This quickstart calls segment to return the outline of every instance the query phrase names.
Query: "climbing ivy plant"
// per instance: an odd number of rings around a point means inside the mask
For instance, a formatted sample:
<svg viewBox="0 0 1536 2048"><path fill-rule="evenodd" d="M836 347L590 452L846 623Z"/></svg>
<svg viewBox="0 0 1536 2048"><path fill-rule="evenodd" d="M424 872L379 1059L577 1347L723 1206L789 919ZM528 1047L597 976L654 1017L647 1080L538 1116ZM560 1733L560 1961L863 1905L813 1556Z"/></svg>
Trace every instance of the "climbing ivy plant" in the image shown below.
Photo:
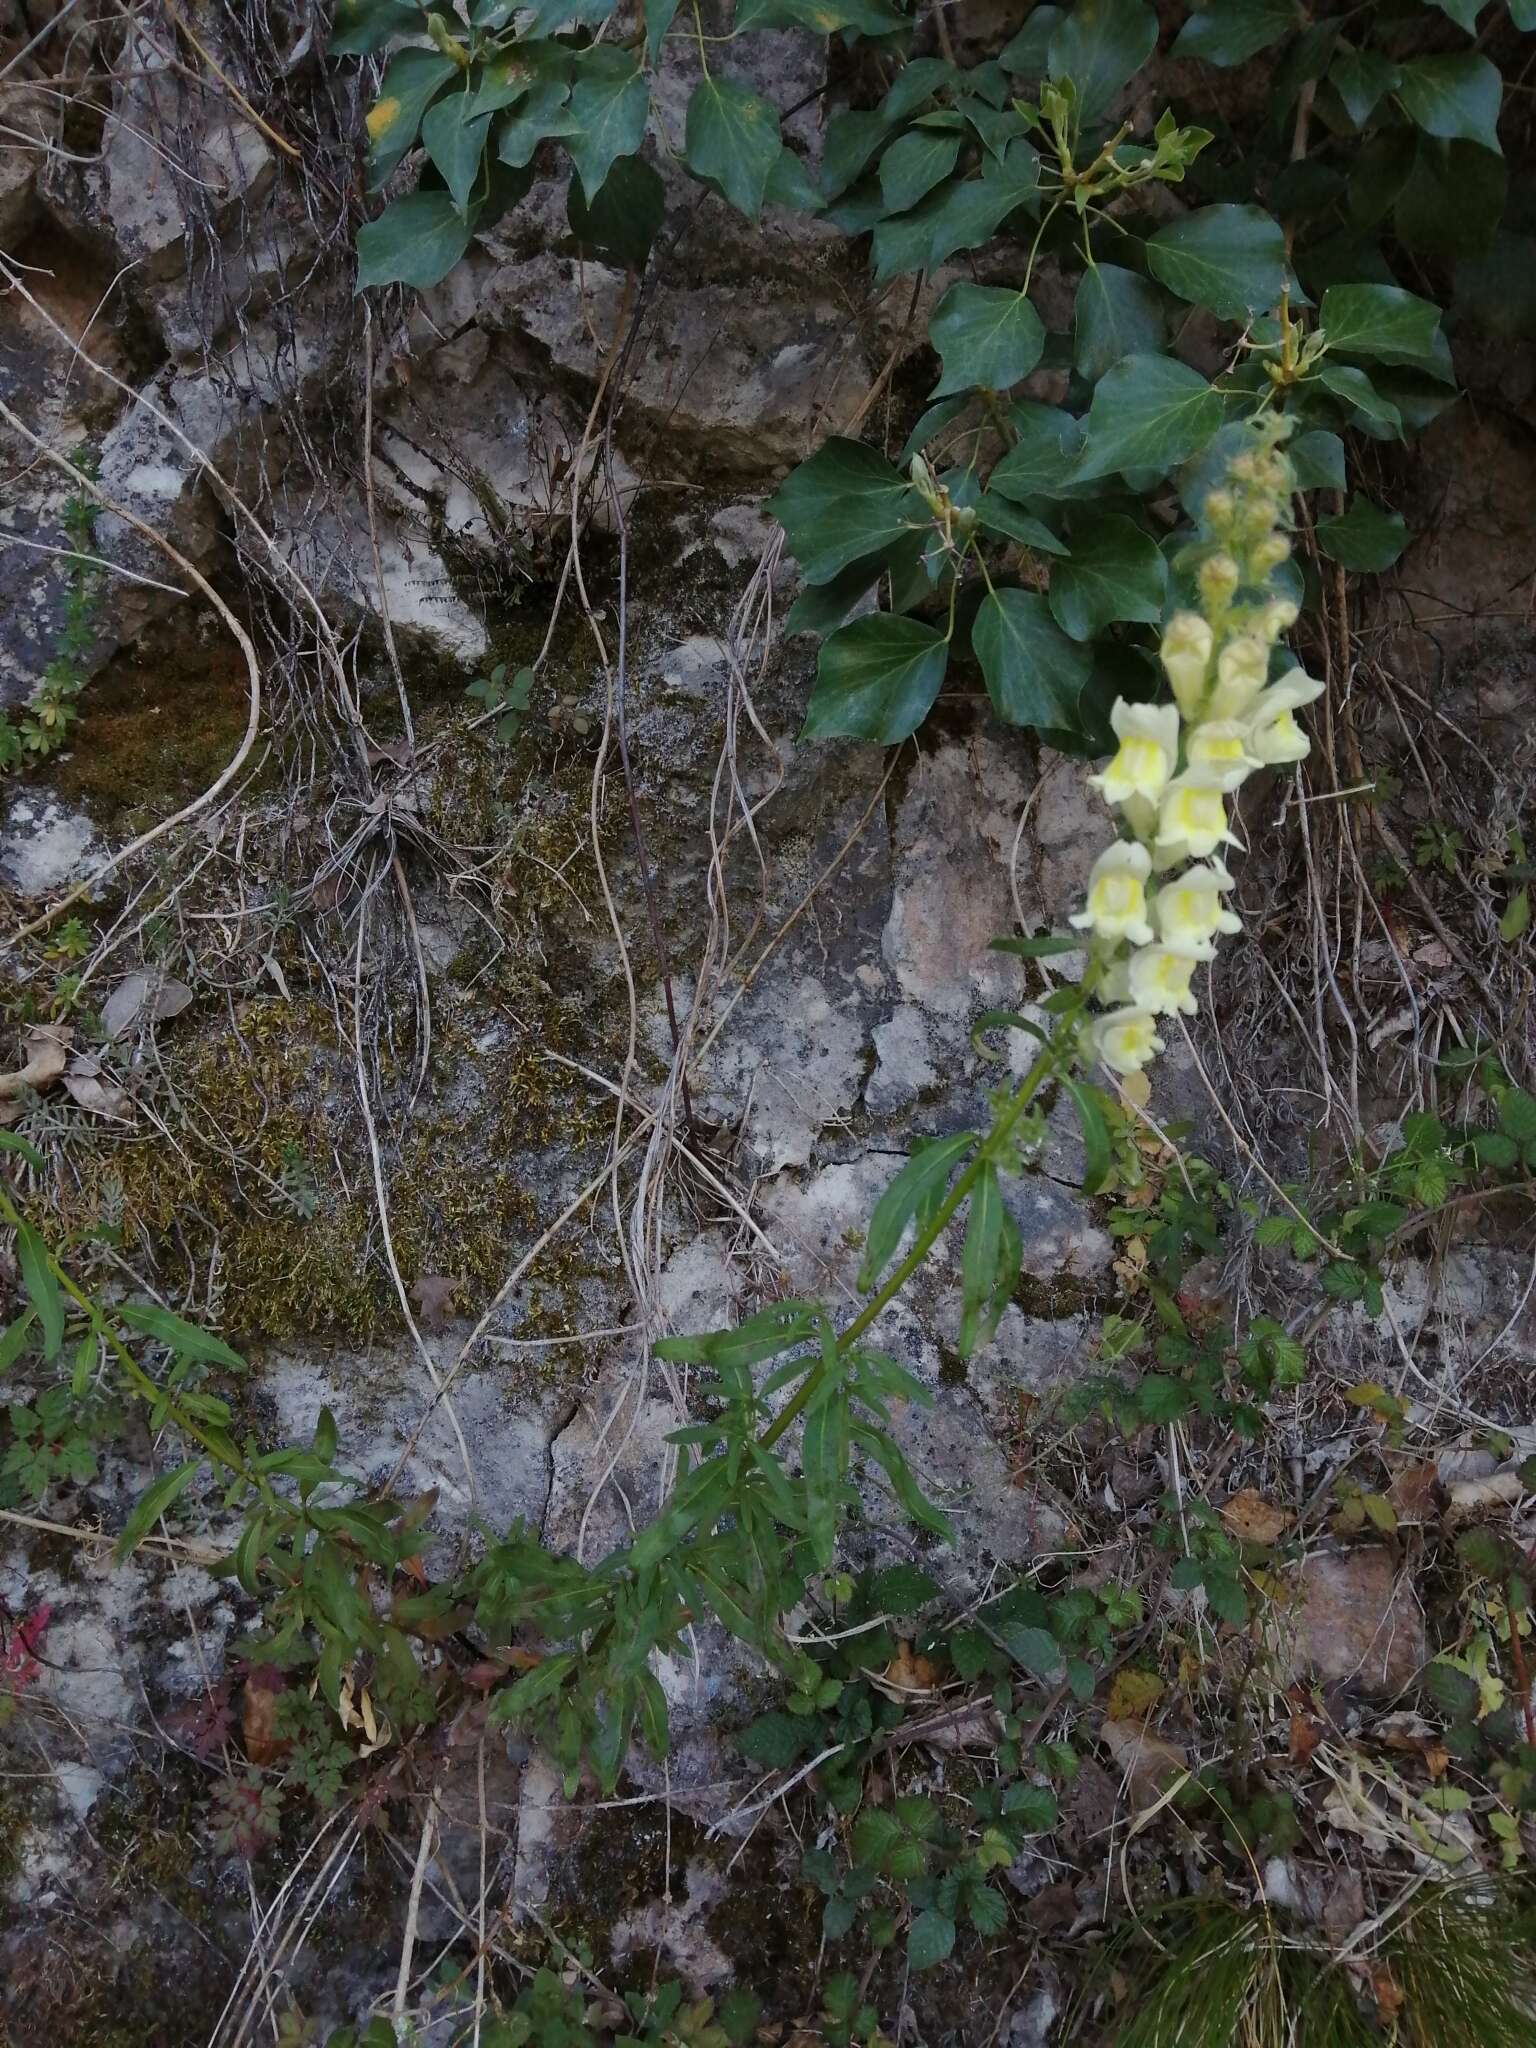
<svg viewBox="0 0 1536 2048"><path fill-rule="evenodd" d="M1080 753L1106 750L1110 704L1156 695L1155 632L1188 598L1174 564L1189 549L1190 517L1246 417L1278 408L1295 417L1291 454L1301 488L1336 494L1314 529L1319 554L1357 573L1388 568L1407 539L1403 520L1348 489L1345 435L1392 441L1424 426L1456 393L1439 307L1413 286L1451 261L1470 306L1489 296L1485 262L1517 261L1529 238L1501 232L1507 181L1499 134L1503 79L1486 48L1536 27L1536 0L1491 9L1472 0L1404 0L1312 14L1286 0L1224 0L1194 8L1170 38L1147 0L1033 6L996 53L964 66L935 51L929 19L892 0L737 0L727 28L674 0L643 0L638 12L600 0L473 0L451 16L404 0L340 0L333 51L388 56L368 122L370 187L394 195L358 236L359 284L435 284L561 151L569 161L567 217L576 244L613 262L642 268L663 222L667 193L653 160L671 157L751 219L766 207L816 213L867 247L876 286L909 277L931 286L927 336L936 372L927 406L897 455L834 436L789 476L772 502L804 579L788 626L822 638L806 733L897 742L916 730L951 675L979 671L997 715ZM827 119L815 170L782 134L781 111L731 72L747 31L795 26L869 50L883 90ZM651 101L655 76L673 62L696 73L679 136ZM1071 320L1050 328L1035 301L1046 270L1072 287ZM1262 55L1265 78L1235 99L1218 75Z"/></svg>

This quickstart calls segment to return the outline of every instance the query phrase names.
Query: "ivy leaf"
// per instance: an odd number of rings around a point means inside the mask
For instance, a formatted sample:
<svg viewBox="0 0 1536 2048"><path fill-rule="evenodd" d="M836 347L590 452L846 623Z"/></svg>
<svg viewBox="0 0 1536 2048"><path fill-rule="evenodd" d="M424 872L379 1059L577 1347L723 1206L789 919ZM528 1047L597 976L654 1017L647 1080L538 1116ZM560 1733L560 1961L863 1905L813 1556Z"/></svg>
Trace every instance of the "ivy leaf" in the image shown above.
<svg viewBox="0 0 1536 2048"><path fill-rule="evenodd" d="M911 1970L922 1971L934 1967L947 1958L953 1949L956 1933L954 1919L930 1907L914 1915L908 1931L907 1960Z"/></svg>
<svg viewBox="0 0 1536 2048"><path fill-rule="evenodd" d="M497 138L497 155L503 164L518 170L528 167L540 143L546 139L570 137L578 131L579 125L568 106L569 86L559 79L552 79L534 86L515 113L499 124Z"/></svg>
<svg viewBox="0 0 1536 2048"><path fill-rule="evenodd" d="M644 0L643 10L645 23L647 56L654 69L663 43L677 11L678 0Z"/></svg>
<svg viewBox="0 0 1536 2048"><path fill-rule="evenodd" d="M1040 728L1075 728L1078 699L1091 671L1090 657L1059 629L1044 596L1015 589L1002 589L989 593L977 610L970 637L994 708L1007 723Z"/></svg>
<svg viewBox="0 0 1536 2048"><path fill-rule="evenodd" d="M828 198L835 198L854 184L881 146L898 128L900 121L883 111L852 110L834 115L828 124L823 144L821 171L822 188Z"/></svg>
<svg viewBox="0 0 1536 2048"><path fill-rule="evenodd" d="M685 134L685 156L690 169L717 184L727 200L749 219L757 219L769 179L782 148L777 110L735 81L706 77L695 88L688 104Z"/></svg>
<svg viewBox="0 0 1536 2048"><path fill-rule="evenodd" d="M377 219L362 226L357 233L357 290L398 282L426 289L438 283L464 255L472 238L472 229L446 190L420 190L392 201Z"/></svg>
<svg viewBox="0 0 1536 2048"><path fill-rule="evenodd" d="M934 270L956 251L978 247L992 238L1009 214L1034 196L1038 188L1039 161L1033 149L1023 141L1014 142L1001 162L989 158L979 177L947 183L928 195L914 210L876 225L874 232L875 281L882 283L903 272Z"/></svg>
<svg viewBox="0 0 1536 2048"><path fill-rule="evenodd" d="M1167 335L1162 299L1155 285L1136 273L1110 264L1097 264L1083 275L1077 290L1074 312L1073 366L1088 382L1095 382L1125 356L1136 353L1158 353Z"/></svg>
<svg viewBox="0 0 1536 2048"><path fill-rule="evenodd" d="M1159 476L1194 454L1221 427L1223 412L1222 397L1193 369L1170 358L1142 353L1128 357L1100 378L1089 409L1085 442L1072 480L1080 481L1121 471L1147 471ZM994 473L993 488L1000 486L1001 473Z"/></svg>
<svg viewBox="0 0 1536 2048"><path fill-rule="evenodd" d="M881 193L888 211L898 214L912 207L952 172L959 152L961 137L953 131L917 128L907 133L889 146L881 157L878 174Z"/></svg>
<svg viewBox="0 0 1536 2048"><path fill-rule="evenodd" d="M1468 34L1475 34L1478 16L1488 0L1431 0L1434 4Z"/></svg>
<svg viewBox="0 0 1536 2048"><path fill-rule="evenodd" d="M1059 408L1024 402L1009 407L1009 422L1016 436L1015 444L993 470L989 489L1021 503L1039 497L1067 497L1079 495L1072 484L1085 435L1084 423Z"/></svg>
<svg viewBox="0 0 1536 2048"><path fill-rule="evenodd" d="M1330 349L1367 356L1384 362L1430 368L1433 375L1438 371L1436 348L1439 338L1440 310L1435 304L1397 286L1377 284L1332 285L1323 295L1317 319Z"/></svg>
<svg viewBox="0 0 1536 2048"><path fill-rule="evenodd" d="M1474 143L1460 140L1443 141L1422 133L1395 202L1394 225L1402 241L1417 253L1454 261L1480 253L1490 245L1499 225L1508 189L1508 170L1503 158Z"/></svg>
<svg viewBox="0 0 1536 2048"><path fill-rule="evenodd" d="M371 54L397 36L421 30L423 23L422 11L409 0L338 0L328 46L332 56Z"/></svg>
<svg viewBox="0 0 1536 2048"><path fill-rule="evenodd" d="M883 613L857 619L830 635L823 645L801 738L844 736L894 744L908 738L925 718L943 682L949 652L947 639L934 629L906 616Z"/></svg>
<svg viewBox="0 0 1536 2048"><path fill-rule="evenodd" d="M1303 490L1326 489L1341 491L1346 487L1345 447L1338 435L1326 431L1316 430L1300 435L1288 445L1288 452L1298 487Z"/></svg>
<svg viewBox="0 0 1536 2048"><path fill-rule="evenodd" d="M1494 153L1501 154L1497 130L1502 88L1499 72L1489 60L1473 52L1415 58L1403 64L1395 94L1410 120L1426 133L1443 140L1461 140L1474 143Z"/></svg>
<svg viewBox="0 0 1536 2048"><path fill-rule="evenodd" d="M1004 70L1030 80L1038 80L1046 76L1050 65L1050 42L1065 15L1063 9L1054 5L1036 5L1031 10L1023 26L1001 50L998 60Z"/></svg>
<svg viewBox="0 0 1536 2048"><path fill-rule="evenodd" d="M801 158L787 145L783 145L775 160L764 189L764 204L778 206L795 213L814 214L824 209L825 201L812 182Z"/></svg>
<svg viewBox="0 0 1536 2048"><path fill-rule="evenodd" d="M1123 619L1156 624L1162 617L1167 580L1167 565L1155 541L1127 517L1117 514L1089 514L1073 521L1070 555L1053 567L1049 591L1050 608L1058 623L1075 641L1088 641L1110 624Z"/></svg>
<svg viewBox="0 0 1536 2048"><path fill-rule="evenodd" d="M456 93L440 100L427 111L421 125L421 140L433 164L441 174L459 213L467 216L489 129L489 114L477 115L472 111L474 103L469 94Z"/></svg>
<svg viewBox="0 0 1536 2048"><path fill-rule="evenodd" d="M1324 361L1315 372L1316 381L1359 414L1373 427L1390 436L1401 436L1402 420L1397 407L1379 393L1365 372L1351 365Z"/></svg>
<svg viewBox="0 0 1536 2048"><path fill-rule="evenodd" d="M1004 495L988 491L975 505L979 527L995 538L1013 541L1032 550L1058 556L1067 555L1070 551L1067 545L1040 521L1025 513Z"/></svg>
<svg viewBox="0 0 1536 2048"><path fill-rule="evenodd" d="M1381 573L1400 557L1409 535L1405 520L1399 514L1386 512L1366 498L1356 496L1343 514L1316 522L1316 539L1321 552L1348 570L1363 573Z"/></svg>
<svg viewBox="0 0 1536 2048"><path fill-rule="evenodd" d="M1174 57L1199 58L1222 68L1244 63L1302 25L1294 0L1216 0L1190 16L1169 52Z"/></svg>
<svg viewBox="0 0 1536 2048"><path fill-rule="evenodd" d="M1100 116L1116 94L1143 65L1156 47L1158 27L1155 11L1141 0L1078 0L1071 12L1055 27L1049 42L1049 73L1054 80L1069 76L1077 90L1077 108L1082 121L1090 123Z"/></svg>
<svg viewBox="0 0 1536 2048"><path fill-rule="evenodd" d="M580 244L636 269L642 269L664 218L664 186L658 173L638 155L616 159L594 201L588 206L577 178L570 179L567 195L567 212L572 233Z"/></svg>
<svg viewBox="0 0 1536 2048"><path fill-rule="evenodd" d="M615 160L637 152L643 140L649 104L649 87L631 55L602 43L583 53L580 76L570 95L569 114L574 127L566 142L589 206L602 187Z"/></svg>
<svg viewBox="0 0 1536 2048"><path fill-rule="evenodd" d="M825 583L865 557L882 553L926 523L921 502L901 476L874 450L848 439L833 437L786 478L766 507L783 527L804 579L811 584Z"/></svg>
<svg viewBox="0 0 1536 2048"><path fill-rule="evenodd" d="M1336 91L1348 117L1357 129L1364 127L1383 96L1397 86L1400 76L1398 65L1380 53L1370 49L1357 51L1345 47L1336 55L1328 73L1328 79Z"/></svg>
<svg viewBox="0 0 1536 2048"><path fill-rule="evenodd" d="M943 373L931 396L935 398L976 387L1005 392L1037 366L1044 348L1045 332L1039 316L1022 291L957 283L949 288L931 318L930 340L942 359Z"/></svg>
<svg viewBox="0 0 1536 2048"><path fill-rule="evenodd" d="M412 49L394 56L385 73L379 96L367 115L366 126L370 141L367 161L369 186L375 190L381 188L416 140L423 115L442 86L459 74L453 59L436 51Z"/></svg>
<svg viewBox="0 0 1536 2048"><path fill-rule="evenodd" d="M1282 226L1259 207L1223 204L1201 208L1162 228L1146 245L1147 260L1153 275L1182 298L1205 306L1225 320L1242 320L1248 313L1270 309L1280 297L1285 271L1285 244Z"/></svg>

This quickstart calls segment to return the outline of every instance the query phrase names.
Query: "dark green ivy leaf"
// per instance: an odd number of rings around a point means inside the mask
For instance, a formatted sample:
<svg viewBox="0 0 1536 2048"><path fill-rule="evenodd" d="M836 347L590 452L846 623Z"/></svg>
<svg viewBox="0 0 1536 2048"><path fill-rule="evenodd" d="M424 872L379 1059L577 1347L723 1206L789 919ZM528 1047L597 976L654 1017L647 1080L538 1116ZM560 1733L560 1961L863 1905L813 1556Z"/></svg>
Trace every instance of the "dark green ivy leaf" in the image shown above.
<svg viewBox="0 0 1536 2048"><path fill-rule="evenodd" d="M328 46L332 56L372 54L396 36L422 31L423 11L410 0L338 0Z"/></svg>
<svg viewBox="0 0 1536 2048"><path fill-rule="evenodd" d="M707 76L695 87L687 110L684 154L691 170L716 184L729 202L750 219L758 218L769 179L782 149L777 110L738 82Z"/></svg>
<svg viewBox="0 0 1536 2048"><path fill-rule="evenodd" d="M1100 118L1115 96L1149 58L1157 44L1158 26L1155 11L1142 0L1080 0L1054 29L1049 42L1049 71L1052 79L1070 78L1076 88L1079 115L1086 124Z"/></svg>
<svg viewBox="0 0 1536 2048"><path fill-rule="evenodd" d="M578 78L570 97L569 116L574 127L565 140L589 205L594 201L617 158L637 153L643 140L649 105L649 86L630 53L601 43L582 53Z"/></svg>
<svg viewBox="0 0 1536 2048"><path fill-rule="evenodd" d="M1356 496L1343 514L1316 522L1316 539L1321 552L1348 570L1363 573L1379 573L1390 567L1401 555L1409 534L1402 515L1385 511L1367 499Z"/></svg>
<svg viewBox="0 0 1536 2048"><path fill-rule="evenodd" d="M357 233L357 291L372 285L402 283L426 289L438 283L465 254L473 231L446 190L420 190L392 201L376 220L364 224Z"/></svg>
<svg viewBox="0 0 1536 2048"><path fill-rule="evenodd" d="M998 589L983 599L971 628L972 645L995 711L1008 723L1039 728L1072 728L1076 725L1078 699L1092 667L1088 654L1060 630L1043 595L1014 589Z"/></svg>
<svg viewBox="0 0 1536 2048"><path fill-rule="evenodd" d="M441 97L424 115L420 137L428 155L441 175L460 215L467 215L488 136L489 114L474 114L472 96L461 92Z"/></svg>
<svg viewBox="0 0 1536 2048"><path fill-rule="evenodd" d="M928 522L922 503L913 490L878 452L848 439L833 437L788 475L766 508L781 524L807 583L826 583L863 557L884 553Z"/></svg>
<svg viewBox="0 0 1536 2048"><path fill-rule="evenodd" d="M453 59L434 50L411 49L397 54L387 67L379 94L366 119L370 143L367 160L369 188L380 189L416 141L422 118L431 102L448 80L460 75Z"/></svg>
<svg viewBox="0 0 1536 2048"><path fill-rule="evenodd" d="M572 233L583 246L633 268L642 270L664 217L664 187L658 173L638 156L627 156L614 162L595 199L589 208L577 177L570 180L567 195L567 210Z"/></svg>
<svg viewBox="0 0 1536 2048"><path fill-rule="evenodd" d="M1199 58L1224 68L1243 64L1300 26L1300 14L1293 0L1210 0L1188 18L1169 52L1174 57Z"/></svg>
<svg viewBox="0 0 1536 2048"><path fill-rule="evenodd" d="M898 274L920 270L933 271L955 252L981 246L995 234L1012 211L1033 198L1038 188L1039 159L1026 142L1013 143L1002 162L989 158L978 177L946 182L908 213L879 223L874 230L875 277L881 284Z"/></svg>
<svg viewBox="0 0 1536 2048"><path fill-rule="evenodd" d="M1347 284L1331 286L1323 295L1317 318L1330 350L1366 356L1384 362L1426 368L1437 365L1436 347L1439 336L1440 310L1435 304L1399 287L1376 284Z"/></svg>
<svg viewBox="0 0 1536 2048"><path fill-rule="evenodd" d="M1073 519L1069 556L1053 567L1049 590L1049 605L1059 625L1076 641L1090 641L1108 625L1123 619L1156 624L1162 617L1167 580L1166 562L1155 541L1130 519L1120 514L1084 513Z"/></svg>
<svg viewBox="0 0 1536 2048"><path fill-rule="evenodd" d="M1004 392L1037 367L1046 335L1038 315L1023 291L956 283L945 293L930 321L930 340L942 359L943 375L931 395L935 398L976 387Z"/></svg>
<svg viewBox="0 0 1536 2048"><path fill-rule="evenodd" d="M1403 63L1395 94L1412 122L1426 133L1443 140L1463 140L1499 154L1498 126L1502 89L1499 72L1488 59L1471 51L1412 59Z"/></svg>
<svg viewBox="0 0 1536 2048"><path fill-rule="evenodd" d="M1137 353L1108 371L1096 386L1087 419L1086 438L1073 480L1079 481L1123 471L1147 471L1159 476L1196 453L1222 424L1223 404L1220 395L1197 371L1168 357ZM994 488L1001 487L1003 464L993 478Z"/></svg>
<svg viewBox="0 0 1536 2048"><path fill-rule="evenodd" d="M1129 354L1159 352L1166 337L1164 302L1156 286L1135 272L1101 262L1085 273L1078 284L1074 313L1074 366L1087 381L1093 382Z"/></svg>
<svg viewBox="0 0 1536 2048"><path fill-rule="evenodd" d="M1356 51L1347 47L1339 49L1327 75L1355 128L1363 128L1384 95L1396 87L1400 74L1398 65L1377 51L1367 49Z"/></svg>
<svg viewBox="0 0 1536 2048"><path fill-rule="evenodd" d="M1147 261L1155 277L1181 297L1207 307L1223 319L1239 321L1251 313L1270 310L1279 300L1285 273L1285 240L1280 223L1256 206L1218 205L1201 208L1160 229L1147 243Z"/></svg>
<svg viewBox="0 0 1536 2048"><path fill-rule="evenodd" d="M892 143L881 156L878 175L881 194L888 212L901 213L914 206L953 171L959 152L961 138L957 132L928 128L914 128Z"/></svg>
<svg viewBox="0 0 1536 2048"><path fill-rule="evenodd" d="M822 646L817 675L802 732L802 738L844 736L894 744L909 737L923 721L943 682L948 655L948 640L934 629L906 616L881 613L857 619L830 635Z"/></svg>

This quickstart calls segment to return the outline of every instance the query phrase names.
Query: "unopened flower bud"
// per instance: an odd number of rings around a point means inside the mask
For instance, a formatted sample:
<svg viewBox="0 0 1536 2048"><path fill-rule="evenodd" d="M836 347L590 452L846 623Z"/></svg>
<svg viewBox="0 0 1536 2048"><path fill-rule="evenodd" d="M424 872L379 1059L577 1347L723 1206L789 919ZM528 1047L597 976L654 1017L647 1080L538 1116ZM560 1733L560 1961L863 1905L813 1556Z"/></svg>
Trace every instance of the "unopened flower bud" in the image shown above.
<svg viewBox="0 0 1536 2048"><path fill-rule="evenodd" d="M1236 514L1236 501L1232 493L1225 489L1214 489L1206 495L1203 507L1204 518L1214 529L1223 530L1229 527Z"/></svg>
<svg viewBox="0 0 1536 2048"><path fill-rule="evenodd" d="M1273 644L1294 625L1299 614L1297 605L1290 600L1272 599L1262 608L1255 621L1256 628L1266 641Z"/></svg>
<svg viewBox="0 0 1536 2048"><path fill-rule="evenodd" d="M1207 604L1219 608L1230 602L1241 580L1241 573L1237 561L1228 552L1222 551L1208 557L1197 572L1197 583L1202 598Z"/></svg>
<svg viewBox="0 0 1536 2048"><path fill-rule="evenodd" d="M1282 535L1273 535L1254 544L1250 552L1250 564L1255 582L1261 580L1282 563L1288 559L1291 553L1291 545Z"/></svg>
<svg viewBox="0 0 1536 2048"><path fill-rule="evenodd" d="M1195 716L1203 699L1213 647L1213 634L1209 623L1197 613L1185 611L1174 614L1166 627L1160 645L1160 659L1174 693L1179 709L1187 719Z"/></svg>

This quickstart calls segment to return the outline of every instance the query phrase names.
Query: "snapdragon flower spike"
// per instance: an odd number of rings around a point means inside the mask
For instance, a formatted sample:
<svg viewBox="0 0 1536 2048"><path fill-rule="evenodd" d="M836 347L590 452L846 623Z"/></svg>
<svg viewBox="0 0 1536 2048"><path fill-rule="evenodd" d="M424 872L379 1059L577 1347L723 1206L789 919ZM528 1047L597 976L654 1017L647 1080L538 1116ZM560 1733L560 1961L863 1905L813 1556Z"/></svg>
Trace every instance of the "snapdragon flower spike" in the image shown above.
<svg viewBox="0 0 1536 2048"><path fill-rule="evenodd" d="M1138 1073L1154 1055L1166 1050L1164 1042L1157 1034L1155 1015L1135 1007L1121 1007L1094 1018L1088 1029L1088 1039L1094 1053L1114 1071L1123 1075Z"/></svg>
<svg viewBox="0 0 1536 2048"><path fill-rule="evenodd" d="M1163 866L1186 858L1203 859L1215 853L1222 844L1241 845L1241 841L1228 827L1224 789L1203 770L1188 770L1171 783L1164 795L1159 814L1154 845Z"/></svg>
<svg viewBox="0 0 1536 2048"><path fill-rule="evenodd" d="M1156 804L1176 770L1179 744L1179 716L1178 707L1132 704L1117 698L1111 713L1111 726L1121 745L1102 773L1089 777L1090 785L1099 789L1108 803L1122 805L1135 796Z"/></svg>
<svg viewBox="0 0 1536 2048"><path fill-rule="evenodd" d="M1137 1009L1156 1015L1178 1012L1195 1015L1199 1007L1190 987L1192 974L1199 963L1196 956L1178 951L1164 944L1142 946L1129 957L1128 970L1131 1003Z"/></svg>
<svg viewBox="0 0 1536 2048"><path fill-rule="evenodd" d="M1294 719L1294 711L1322 695L1324 684L1297 667L1261 693L1253 705L1245 745L1256 761L1267 766L1298 762L1308 757L1310 742Z"/></svg>
<svg viewBox="0 0 1536 2048"><path fill-rule="evenodd" d="M1155 934L1148 919L1145 885L1151 870L1151 854L1146 847L1134 841L1116 841L1099 856L1090 875L1085 911L1073 914L1068 920L1075 929L1091 931L1096 938L1117 942L1123 939L1141 947L1151 942Z"/></svg>
<svg viewBox="0 0 1536 2048"><path fill-rule="evenodd" d="M1197 960L1208 961L1215 956L1215 940L1218 934L1234 935L1241 930L1241 919L1223 905L1222 892L1234 886L1231 874L1219 859L1188 868L1180 875L1166 879L1157 890L1152 907L1158 935L1163 944Z"/></svg>

